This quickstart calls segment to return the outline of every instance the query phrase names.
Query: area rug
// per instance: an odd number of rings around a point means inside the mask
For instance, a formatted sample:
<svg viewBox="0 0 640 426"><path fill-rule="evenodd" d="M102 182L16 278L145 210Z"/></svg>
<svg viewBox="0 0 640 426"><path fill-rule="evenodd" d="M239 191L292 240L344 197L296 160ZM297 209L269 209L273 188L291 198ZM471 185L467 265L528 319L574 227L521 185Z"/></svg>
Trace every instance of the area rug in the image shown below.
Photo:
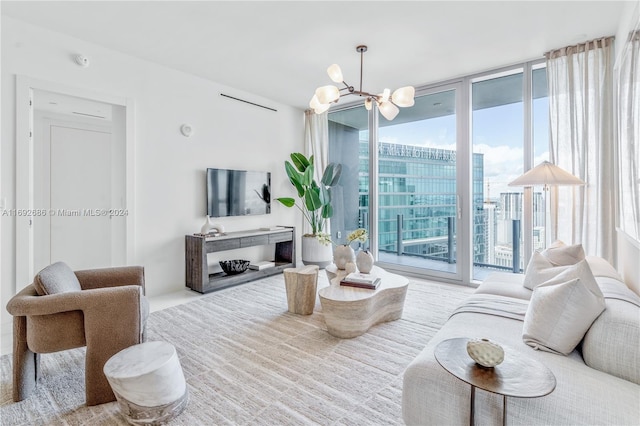
<svg viewBox="0 0 640 426"><path fill-rule="evenodd" d="M187 382L190 398L186 410L169 424L176 425L384 425L404 424L401 416L402 372L444 323L457 305L472 292L471 288L418 280L410 281L402 319L374 326L364 335L351 339L337 339L327 333L319 300L312 315L304 316L288 313L283 277L278 275L203 296L195 301L152 313L148 321L148 340L162 340L172 343L177 349ZM13 403L11 397L11 355L0 357L1 378L0 421L1 425L111 425L126 424L115 402L92 407L84 407L84 348L42 356L42 377L35 392L25 401ZM319 287L329 285L322 270L319 275Z"/></svg>

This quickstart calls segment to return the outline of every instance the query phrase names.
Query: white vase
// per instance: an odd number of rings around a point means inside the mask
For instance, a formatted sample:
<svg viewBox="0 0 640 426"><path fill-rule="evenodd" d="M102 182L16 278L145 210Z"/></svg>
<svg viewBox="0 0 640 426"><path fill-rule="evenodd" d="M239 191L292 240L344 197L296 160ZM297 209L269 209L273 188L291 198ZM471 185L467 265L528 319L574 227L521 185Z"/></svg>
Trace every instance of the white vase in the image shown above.
<svg viewBox="0 0 640 426"><path fill-rule="evenodd" d="M370 273L373 267L374 263L374 259L372 255L369 251L365 250L360 250L356 257L356 264L359 272L364 273Z"/></svg>
<svg viewBox="0 0 640 426"><path fill-rule="evenodd" d="M304 265L318 265L321 269L331 264L332 256L331 244L324 245L314 236L302 236L302 261Z"/></svg>
<svg viewBox="0 0 640 426"><path fill-rule="evenodd" d="M209 233L210 233L213 228L213 225L212 218L208 216L206 217L206 221L201 228L201 234L205 235Z"/></svg>
<svg viewBox="0 0 640 426"><path fill-rule="evenodd" d="M335 247L333 254L333 261L337 268L343 270L345 269L347 263L350 262L355 263L355 253L353 249L348 245L339 245Z"/></svg>
<svg viewBox="0 0 640 426"><path fill-rule="evenodd" d="M483 339L470 339L467 343L467 351L469 355L475 362L484 367L493 367L503 362L504 358L504 351L501 346L487 339L481 338Z"/></svg>

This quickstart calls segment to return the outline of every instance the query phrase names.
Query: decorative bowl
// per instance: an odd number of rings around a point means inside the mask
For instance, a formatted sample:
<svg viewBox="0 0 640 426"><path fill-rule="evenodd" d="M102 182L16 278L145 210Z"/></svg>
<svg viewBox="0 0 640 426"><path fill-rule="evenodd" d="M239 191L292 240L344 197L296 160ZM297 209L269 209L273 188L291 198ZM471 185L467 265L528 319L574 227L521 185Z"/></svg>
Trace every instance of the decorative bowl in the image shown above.
<svg viewBox="0 0 640 426"><path fill-rule="evenodd" d="M504 351L502 347L488 339L483 338L481 339L470 339L467 343L467 351L470 357L478 364L484 367L491 368L503 362L504 358Z"/></svg>
<svg viewBox="0 0 640 426"><path fill-rule="evenodd" d="M246 271L250 263L250 260L237 259L233 260L218 261L223 271L228 275L233 275L241 273Z"/></svg>

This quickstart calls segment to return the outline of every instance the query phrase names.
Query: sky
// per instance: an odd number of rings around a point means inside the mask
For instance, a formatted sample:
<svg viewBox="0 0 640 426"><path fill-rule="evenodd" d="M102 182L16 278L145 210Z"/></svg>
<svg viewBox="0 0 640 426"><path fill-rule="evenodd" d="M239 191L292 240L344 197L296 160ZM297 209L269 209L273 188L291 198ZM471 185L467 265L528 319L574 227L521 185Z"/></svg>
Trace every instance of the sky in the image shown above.
<svg viewBox="0 0 640 426"><path fill-rule="evenodd" d="M490 199L498 199L500 192L520 192L523 188L506 186L508 183L523 173L524 154L523 149L523 102L518 102L474 111L472 118L472 133L473 153L484 153L484 189L486 198L487 182L490 186ZM455 114L440 117L389 126L379 127L379 140L383 142L439 148L452 150L456 150L456 131ZM548 113L548 98L535 99L533 108L534 148L534 156L533 167L544 160L548 160L549 134Z"/></svg>

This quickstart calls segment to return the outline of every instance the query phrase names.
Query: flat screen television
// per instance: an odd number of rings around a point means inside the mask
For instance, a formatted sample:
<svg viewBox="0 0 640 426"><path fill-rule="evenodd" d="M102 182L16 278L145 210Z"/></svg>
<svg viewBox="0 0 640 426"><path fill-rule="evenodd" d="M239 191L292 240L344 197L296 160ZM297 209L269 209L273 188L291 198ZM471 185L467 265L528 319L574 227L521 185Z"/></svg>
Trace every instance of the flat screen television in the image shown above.
<svg viewBox="0 0 640 426"><path fill-rule="evenodd" d="M270 172L248 171L212 168L208 168L206 178L207 200L207 216L212 217L218 217L252 215L269 214L271 210L270 195Z"/></svg>

